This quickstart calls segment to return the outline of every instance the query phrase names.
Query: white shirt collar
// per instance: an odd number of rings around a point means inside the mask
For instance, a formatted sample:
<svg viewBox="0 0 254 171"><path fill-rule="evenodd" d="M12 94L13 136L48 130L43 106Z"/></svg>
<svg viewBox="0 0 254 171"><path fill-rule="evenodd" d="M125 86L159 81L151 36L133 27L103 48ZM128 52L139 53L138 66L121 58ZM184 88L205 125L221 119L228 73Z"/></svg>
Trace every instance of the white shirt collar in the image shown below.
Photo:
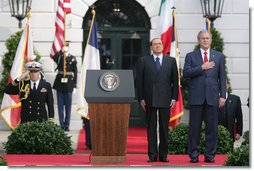
<svg viewBox="0 0 254 171"><path fill-rule="evenodd" d="M40 80L39 78L36 82L32 81L31 79L30 81L30 85L32 89L35 82L36 83L36 88L37 90Z"/></svg>
<svg viewBox="0 0 254 171"><path fill-rule="evenodd" d="M163 54L158 55L158 56L154 54L153 55L154 59L156 62L156 58L159 57L160 59L160 63L162 61L163 55Z"/></svg>
<svg viewBox="0 0 254 171"><path fill-rule="evenodd" d="M202 57L203 60L204 58L204 52L207 52L208 61L209 61L210 53L210 48L207 50L206 51L201 48L200 49Z"/></svg>
<svg viewBox="0 0 254 171"><path fill-rule="evenodd" d="M203 57L204 55L205 49L204 51L201 47L200 50ZM207 50L206 51L208 56L209 56L210 48Z"/></svg>

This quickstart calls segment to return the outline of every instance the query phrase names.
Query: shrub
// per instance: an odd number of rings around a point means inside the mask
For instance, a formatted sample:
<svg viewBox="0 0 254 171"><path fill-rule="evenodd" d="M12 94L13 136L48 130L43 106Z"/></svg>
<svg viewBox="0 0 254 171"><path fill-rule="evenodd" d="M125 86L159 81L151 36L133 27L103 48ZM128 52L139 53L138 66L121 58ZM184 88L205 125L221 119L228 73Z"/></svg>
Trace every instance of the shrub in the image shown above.
<svg viewBox="0 0 254 171"><path fill-rule="evenodd" d="M243 136L244 140L241 145L249 145L249 131L246 131Z"/></svg>
<svg viewBox="0 0 254 171"><path fill-rule="evenodd" d="M241 146L235 149L228 154L228 158L225 163L226 166L249 166L249 131L246 131L243 136L244 140L241 145Z"/></svg>
<svg viewBox="0 0 254 171"><path fill-rule="evenodd" d="M53 123L49 122L40 122L42 123L34 122L29 122L21 124L8 136L8 140L4 145L7 154L73 154L73 149L71 148L72 140L71 142L71 137L64 133L64 131L57 125Z"/></svg>
<svg viewBox="0 0 254 171"><path fill-rule="evenodd" d="M225 165L228 166L249 166L249 145L242 145L239 147L234 149L233 151L229 153L228 158L225 162Z"/></svg>
<svg viewBox="0 0 254 171"><path fill-rule="evenodd" d="M168 153L171 154L187 154L188 146L188 124L184 123L181 123L176 126L177 127L172 127L169 131L169 137L168 142L169 140L168 147Z"/></svg>
<svg viewBox="0 0 254 171"><path fill-rule="evenodd" d="M0 166L7 166L7 164L3 157L1 155L0 157Z"/></svg>
<svg viewBox="0 0 254 171"><path fill-rule="evenodd" d="M181 123L175 127L171 128L169 131L168 154L187 154L188 150L188 124L184 123ZM218 143L217 154L225 154L232 150L233 146L233 143L230 137L230 135L228 131L222 126L218 126ZM204 152L205 144L205 125L203 122L202 124L200 136L200 152L202 153Z"/></svg>
<svg viewBox="0 0 254 171"><path fill-rule="evenodd" d="M233 150L233 141L230 136L230 134L224 126L219 125L218 128L218 135L217 152L215 153L220 154L224 154L228 153ZM200 147L202 152L204 152L205 146L205 124L202 124L201 138L201 147Z"/></svg>

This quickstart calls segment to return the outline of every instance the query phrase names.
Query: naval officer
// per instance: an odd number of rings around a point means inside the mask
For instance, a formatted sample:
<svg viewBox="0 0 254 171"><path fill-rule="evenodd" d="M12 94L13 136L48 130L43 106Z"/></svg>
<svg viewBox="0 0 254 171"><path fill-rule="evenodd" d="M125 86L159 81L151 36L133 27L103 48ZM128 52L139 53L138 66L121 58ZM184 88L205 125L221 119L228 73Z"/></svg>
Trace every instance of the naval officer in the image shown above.
<svg viewBox="0 0 254 171"><path fill-rule="evenodd" d="M41 73L42 69L42 65L37 62L29 62L25 64L26 72L22 74L19 78L16 78L13 82L8 84L5 90L5 93L10 94L18 94L21 105L21 123L29 122L32 121L36 121L40 122L45 121L54 121L54 109L53 96L52 91L51 84L42 79L42 75ZM47 105L47 110L45 109ZM25 79L29 77L29 79Z"/></svg>

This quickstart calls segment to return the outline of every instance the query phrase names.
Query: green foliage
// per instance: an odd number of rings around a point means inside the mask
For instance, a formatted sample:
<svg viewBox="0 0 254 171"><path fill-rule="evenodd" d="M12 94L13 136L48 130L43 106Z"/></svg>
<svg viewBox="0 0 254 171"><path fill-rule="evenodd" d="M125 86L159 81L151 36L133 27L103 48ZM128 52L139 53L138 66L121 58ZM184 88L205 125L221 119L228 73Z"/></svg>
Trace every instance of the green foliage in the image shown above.
<svg viewBox="0 0 254 171"><path fill-rule="evenodd" d="M218 128L218 135L217 152L215 153L220 154L225 154L231 151L232 151L233 147L233 141L230 136L230 134L226 129L224 126L219 125ZM205 125L203 122L202 126L201 137L201 145L200 147L201 151L204 151L205 147Z"/></svg>
<svg viewBox="0 0 254 171"><path fill-rule="evenodd" d="M241 146L235 149L230 153L229 152L228 158L225 162L225 165L228 166L249 166L249 145L241 145Z"/></svg>
<svg viewBox="0 0 254 171"><path fill-rule="evenodd" d="M242 142L241 146L235 149L228 154L228 158L225 163L226 166L249 166L249 131L246 131L243 136L244 140L244 142Z"/></svg>
<svg viewBox="0 0 254 171"><path fill-rule="evenodd" d="M212 36L212 40L211 49L218 51L222 53L224 49L224 41L222 37L221 38L221 33L220 33L214 28L212 28L211 31ZM188 89L189 79L183 78L181 78L182 92L184 107L185 109L189 109L188 96L189 96ZM230 80L227 73L228 73L228 70L226 66L226 72L227 82L230 83ZM194 50L201 48L199 44L195 46ZM229 94L230 93L232 92L231 88L230 88L227 90ZM223 54L225 59L225 64L226 62L226 56ZM183 85L184 83L184 87Z"/></svg>
<svg viewBox="0 0 254 171"><path fill-rule="evenodd" d="M7 166L7 163L1 155L0 158L0 166Z"/></svg>
<svg viewBox="0 0 254 171"><path fill-rule="evenodd" d="M168 153L171 154L187 154L188 146L188 124L184 123L181 123L176 126L177 127L173 127L169 130L168 149Z"/></svg>
<svg viewBox="0 0 254 171"><path fill-rule="evenodd" d="M6 86L10 72L13 62L19 42L21 38L22 32L24 31L19 31L10 36L10 38L6 40L5 44L8 51L8 52L5 53L2 59L3 70L2 73L2 79L0 83L0 102L1 104L4 93L4 90ZM37 62L40 58L40 56L36 50L34 52L37 57L36 60Z"/></svg>
<svg viewBox="0 0 254 171"><path fill-rule="evenodd" d="M244 140L241 145L249 145L249 131L246 131L243 136Z"/></svg>
<svg viewBox="0 0 254 171"><path fill-rule="evenodd" d="M8 140L4 145L7 154L73 154L73 150L71 147L72 144L71 137L64 133L64 131L57 125L53 123L49 122L44 122L40 123L36 122L28 122L26 123L21 124L10 134L12 135L8 136Z"/></svg>
<svg viewBox="0 0 254 171"><path fill-rule="evenodd" d="M169 132L168 153L173 154L187 154L188 148L188 124L184 123L181 123L174 127L169 130ZM218 126L218 143L217 154L225 154L232 150L233 144L232 140L231 140L229 132L222 126ZM200 138L200 147L199 147L202 154L204 152L205 144L205 125L206 124L202 123Z"/></svg>

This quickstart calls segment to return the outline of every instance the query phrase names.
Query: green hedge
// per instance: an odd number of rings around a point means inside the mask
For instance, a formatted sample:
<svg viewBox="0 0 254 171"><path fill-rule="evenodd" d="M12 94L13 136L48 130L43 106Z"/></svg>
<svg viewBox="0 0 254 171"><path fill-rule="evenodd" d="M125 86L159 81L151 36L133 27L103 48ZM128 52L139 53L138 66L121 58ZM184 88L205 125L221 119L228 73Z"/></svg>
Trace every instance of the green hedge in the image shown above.
<svg viewBox="0 0 254 171"><path fill-rule="evenodd" d="M3 157L1 155L0 157L0 166L7 166L7 164Z"/></svg>
<svg viewBox="0 0 254 171"><path fill-rule="evenodd" d="M242 142L241 146L235 149L228 154L228 158L225 163L226 166L249 166L249 131L246 131L243 136L244 140L244 142Z"/></svg>
<svg viewBox="0 0 254 171"><path fill-rule="evenodd" d="M241 145L241 146L233 150L233 152L229 153L228 158L225 163L226 166L249 166L249 145Z"/></svg>
<svg viewBox="0 0 254 171"><path fill-rule="evenodd" d="M28 122L20 125L15 129L13 131L8 137L8 141L3 144L7 154L73 154L73 150L71 147L72 144L71 137L66 134L59 126L53 123L49 122L44 122L40 123L36 122Z"/></svg>
<svg viewBox="0 0 254 171"><path fill-rule="evenodd" d="M187 154L188 152L188 124L184 123L181 123L174 127L169 130L169 132L168 153L171 154ZM232 151L233 144L228 131L222 126L218 126L218 143L217 154L225 154L231 151ZM200 152L202 153L204 152L205 144L205 124L203 123L202 125L200 137Z"/></svg>
<svg viewBox="0 0 254 171"><path fill-rule="evenodd" d="M241 145L249 145L249 131L246 131L243 136L244 141L243 141Z"/></svg>

